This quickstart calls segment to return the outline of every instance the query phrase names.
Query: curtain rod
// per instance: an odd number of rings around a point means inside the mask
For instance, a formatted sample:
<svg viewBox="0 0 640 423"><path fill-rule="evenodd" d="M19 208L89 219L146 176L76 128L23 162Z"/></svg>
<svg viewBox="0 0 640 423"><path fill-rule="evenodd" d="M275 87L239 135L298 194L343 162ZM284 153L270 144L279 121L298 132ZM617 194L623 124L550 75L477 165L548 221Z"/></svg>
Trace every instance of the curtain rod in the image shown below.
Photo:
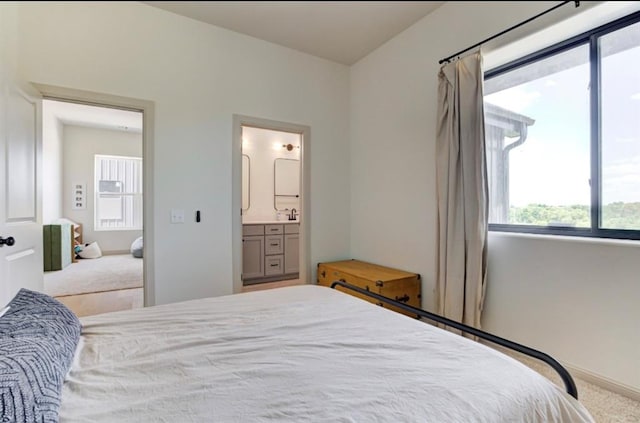
<svg viewBox="0 0 640 423"><path fill-rule="evenodd" d="M484 40L462 50L443 59L439 60L439 64L446 62L450 62L451 59L467 51L477 47L485 43L505 34L526 24L564 5L568 3L572 3L572 1L563 1L562 3L555 6L534 16L507 29ZM576 8L580 6L580 1L573 1Z"/></svg>

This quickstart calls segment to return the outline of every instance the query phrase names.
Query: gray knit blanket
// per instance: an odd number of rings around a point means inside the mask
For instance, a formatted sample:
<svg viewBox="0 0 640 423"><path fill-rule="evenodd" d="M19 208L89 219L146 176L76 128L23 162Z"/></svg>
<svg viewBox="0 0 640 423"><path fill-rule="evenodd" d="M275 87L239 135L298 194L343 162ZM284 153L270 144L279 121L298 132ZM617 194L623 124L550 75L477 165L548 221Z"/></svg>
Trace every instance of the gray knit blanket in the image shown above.
<svg viewBox="0 0 640 423"><path fill-rule="evenodd" d="M77 317L64 305L51 297L41 293L25 289L21 289L8 305L9 309L0 319L0 422L58 422L62 386L73 359L80 337L81 325Z"/></svg>

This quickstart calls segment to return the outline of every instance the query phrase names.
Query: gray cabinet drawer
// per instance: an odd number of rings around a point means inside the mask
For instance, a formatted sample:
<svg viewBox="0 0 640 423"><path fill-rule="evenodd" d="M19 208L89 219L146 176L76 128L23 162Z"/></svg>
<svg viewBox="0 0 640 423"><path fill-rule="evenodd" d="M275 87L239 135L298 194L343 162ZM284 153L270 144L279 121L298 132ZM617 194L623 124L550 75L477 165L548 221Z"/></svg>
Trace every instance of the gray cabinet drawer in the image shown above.
<svg viewBox="0 0 640 423"><path fill-rule="evenodd" d="M283 246L283 235L265 235L265 254L270 255L283 254L284 251Z"/></svg>
<svg viewBox="0 0 640 423"><path fill-rule="evenodd" d="M265 225L265 235L274 235L283 234L283 225L281 224L277 224L275 225Z"/></svg>
<svg viewBox="0 0 640 423"><path fill-rule="evenodd" d="M266 276L270 275L274 275L283 274L283 269L284 255L275 255L273 256L265 256L265 274Z"/></svg>
<svg viewBox="0 0 640 423"><path fill-rule="evenodd" d="M263 225L243 225L243 236L249 236L264 235L265 233L265 226Z"/></svg>
<svg viewBox="0 0 640 423"><path fill-rule="evenodd" d="M284 233L287 234L298 234L299 232L299 224L287 224L285 225L284 226Z"/></svg>

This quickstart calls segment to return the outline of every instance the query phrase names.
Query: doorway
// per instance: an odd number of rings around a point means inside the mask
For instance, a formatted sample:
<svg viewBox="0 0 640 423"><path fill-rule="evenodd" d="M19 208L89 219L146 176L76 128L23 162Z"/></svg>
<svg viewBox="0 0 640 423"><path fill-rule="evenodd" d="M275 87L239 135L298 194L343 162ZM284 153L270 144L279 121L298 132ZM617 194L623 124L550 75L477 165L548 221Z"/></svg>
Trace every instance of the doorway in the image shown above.
<svg viewBox="0 0 640 423"><path fill-rule="evenodd" d="M42 214L44 245L44 292L64 303L79 316L144 307L143 208L143 112L92 104L85 104L56 99L44 99L43 104L43 153L42 157L43 187Z"/></svg>
<svg viewBox="0 0 640 423"><path fill-rule="evenodd" d="M234 208L233 221L234 273L234 293L266 287L309 283L306 278L310 275L308 238L310 217L309 210L309 158L310 128L306 126L236 115L234 119L233 172L233 200Z"/></svg>

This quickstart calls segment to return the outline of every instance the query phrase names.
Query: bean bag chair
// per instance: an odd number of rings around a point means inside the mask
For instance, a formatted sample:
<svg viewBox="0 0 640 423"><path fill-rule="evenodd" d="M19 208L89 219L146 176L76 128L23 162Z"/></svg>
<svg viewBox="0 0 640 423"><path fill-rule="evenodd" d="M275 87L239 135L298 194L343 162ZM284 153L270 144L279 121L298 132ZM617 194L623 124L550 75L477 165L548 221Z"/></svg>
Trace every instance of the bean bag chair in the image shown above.
<svg viewBox="0 0 640 423"><path fill-rule="evenodd" d="M130 249L132 256L138 258L142 258L143 256L143 237L139 237L133 242L131 246L131 251Z"/></svg>

